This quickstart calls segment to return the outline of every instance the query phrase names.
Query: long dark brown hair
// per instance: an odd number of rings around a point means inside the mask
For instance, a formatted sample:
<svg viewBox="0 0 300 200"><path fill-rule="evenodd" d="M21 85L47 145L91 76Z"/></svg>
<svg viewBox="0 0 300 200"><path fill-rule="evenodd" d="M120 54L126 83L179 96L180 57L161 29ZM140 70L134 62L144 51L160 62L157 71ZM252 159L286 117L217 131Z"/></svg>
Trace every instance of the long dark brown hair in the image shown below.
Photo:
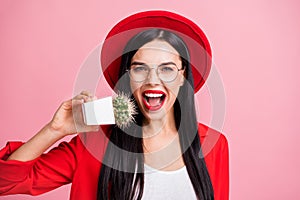
<svg viewBox="0 0 300 200"><path fill-rule="evenodd" d="M158 29L149 29L138 34L128 42L124 50L121 61L121 67L119 76L120 80L115 89L128 94L132 94L129 82L129 77L127 70L130 68L131 60L139 48L145 44L156 39L165 41L178 51L182 61L182 65L185 69L185 82L181 87L174 105L174 111L176 127L178 131L183 159L196 195L199 200L210 200L214 199L214 194L212 185L204 159L202 155L197 123L194 99L194 86L188 49L182 39L170 31ZM100 173L98 185L98 192L97 199L113 199L122 200L141 199L143 194L144 184L144 158L143 154L142 125L143 115L139 109L138 113L135 117L135 124L125 129L121 129L117 127L113 128L110 137L110 141L107 147Z"/></svg>

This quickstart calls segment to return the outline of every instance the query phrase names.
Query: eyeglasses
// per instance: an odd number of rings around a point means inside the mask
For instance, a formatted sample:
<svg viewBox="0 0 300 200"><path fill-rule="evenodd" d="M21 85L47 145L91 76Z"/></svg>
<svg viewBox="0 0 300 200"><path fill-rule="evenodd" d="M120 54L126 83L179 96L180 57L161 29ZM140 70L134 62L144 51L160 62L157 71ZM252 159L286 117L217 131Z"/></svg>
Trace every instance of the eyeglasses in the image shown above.
<svg viewBox="0 0 300 200"><path fill-rule="evenodd" d="M167 62L167 64L159 65L156 69L156 73L160 80L164 82L171 82L175 80L177 76L179 71L183 70L184 69L179 69L172 63L168 64ZM136 82L141 82L145 81L148 77L151 70L156 68L151 68L148 66L144 64L132 64L131 67L131 69L127 70L129 73L131 79Z"/></svg>

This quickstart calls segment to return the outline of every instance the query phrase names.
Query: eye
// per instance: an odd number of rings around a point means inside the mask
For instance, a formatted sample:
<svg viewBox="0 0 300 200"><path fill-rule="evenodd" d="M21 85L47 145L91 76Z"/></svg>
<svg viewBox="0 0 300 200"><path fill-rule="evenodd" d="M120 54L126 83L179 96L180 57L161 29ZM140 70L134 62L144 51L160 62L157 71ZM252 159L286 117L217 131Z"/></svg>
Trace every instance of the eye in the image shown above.
<svg viewBox="0 0 300 200"><path fill-rule="evenodd" d="M136 65L134 66L133 66L131 70L135 73L147 72L148 71L148 67L147 67L143 65Z"/></svg>
<svg viewBox="0 0 300 200"><path fill-rule="evenodd" d="M170 66L166 65L167 66L160 66L159 71L163 73L169 73L177 70L175 68L174 66Z"/></svg>

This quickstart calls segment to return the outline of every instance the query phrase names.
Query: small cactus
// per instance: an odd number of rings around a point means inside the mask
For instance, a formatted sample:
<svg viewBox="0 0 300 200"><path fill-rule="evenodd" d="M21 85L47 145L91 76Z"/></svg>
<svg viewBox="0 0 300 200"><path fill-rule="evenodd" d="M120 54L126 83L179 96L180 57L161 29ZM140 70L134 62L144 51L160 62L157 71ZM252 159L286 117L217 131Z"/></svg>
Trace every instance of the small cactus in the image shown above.
<svg viewBox="0 0 300 200"><path fill-rule="evenodd" d="M123 93L118 93L113 99L113 104L115 119L116 124L120 129L125 128L129 126L130 124L130 123L134 122L134 118L133 116L137 113L136 111L136 107L133 102L128 95L127 95Z"/></svg>

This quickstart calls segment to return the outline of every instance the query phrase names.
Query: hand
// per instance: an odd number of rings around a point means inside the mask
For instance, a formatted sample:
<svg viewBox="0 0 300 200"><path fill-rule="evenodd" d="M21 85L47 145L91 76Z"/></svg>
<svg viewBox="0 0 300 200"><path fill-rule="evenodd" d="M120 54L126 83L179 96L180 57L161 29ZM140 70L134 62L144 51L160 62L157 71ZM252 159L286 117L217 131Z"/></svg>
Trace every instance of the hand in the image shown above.
<svg viewBox="0 0 300 200"><path fill-rule="evenodd" d="M82 103L92 101L96 99L97 98L87 91L82 91L81 93L73 98L62 103L56 112L53 118L49 124L50 128L55 131L64 136L77 133L80 132L87 132L98 131L100 126L96 125L90 125L88 126L84 124L82 112L82 106L81 108Z"/></svg>

